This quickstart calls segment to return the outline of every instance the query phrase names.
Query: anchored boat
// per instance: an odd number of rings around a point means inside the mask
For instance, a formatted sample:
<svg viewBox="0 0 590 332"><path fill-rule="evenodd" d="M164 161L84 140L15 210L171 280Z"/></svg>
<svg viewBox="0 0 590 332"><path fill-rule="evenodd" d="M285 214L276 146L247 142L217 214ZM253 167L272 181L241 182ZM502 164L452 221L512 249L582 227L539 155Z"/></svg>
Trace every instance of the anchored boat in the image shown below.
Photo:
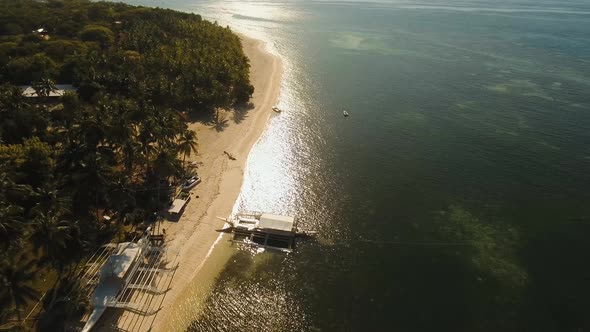
<svg viewBox="0 0 590 332"><path fill-rule="evenodd" d="M294 247L294 241L296 237L310 236L317 232L300 229L294 217L257 212L240 212L227 218L219 218L230 224L233 235L232 241L237 242L245 242L259 247L272 249L290 253Z"/></svg>

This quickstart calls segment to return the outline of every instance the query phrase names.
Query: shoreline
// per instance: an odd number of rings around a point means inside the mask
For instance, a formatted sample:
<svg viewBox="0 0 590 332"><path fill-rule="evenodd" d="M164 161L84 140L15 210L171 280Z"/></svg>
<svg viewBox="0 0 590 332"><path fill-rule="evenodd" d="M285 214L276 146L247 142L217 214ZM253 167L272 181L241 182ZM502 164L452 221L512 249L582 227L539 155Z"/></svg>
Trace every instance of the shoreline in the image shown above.
<svg viewBox="0 0 590 332"><path fill-rule="evenodd" d="M194 294L195 279L198 275L199 298L207 296L217 275L221 272L230 256L229 250L218 249L223 233L217 232L225 223L216 216L228 216L232 211L241 190L245 168L249 153L266 128L269 119L274 113L271 108L278 100L282 74L282 64L279 57L268 52L263 41L239 34L245 55L250 59L250 80L256 89L250 101L254 106L250 110L235 112L219 111L219 116L225 124L221 128L199 122L189 123L189 129L196 130L199 147L197 156L191 155L186 162L198 162L198 173L203 181L191 191L191 198L182 215L177 221L163 220L159 229L165 229L169 263L178 266L169 281L163 281L168 291L160 296L156 296L150 301L153 309L161 309L151 318L127 311L111 309L97 326L97 330L111 330L110 327L128 331L160 331L185 330L190 322L182 322L178 325L175 309L185 302L195 300L187 298L186 293ZM225 151L231 154L237 160L231 160Z"/></svg>

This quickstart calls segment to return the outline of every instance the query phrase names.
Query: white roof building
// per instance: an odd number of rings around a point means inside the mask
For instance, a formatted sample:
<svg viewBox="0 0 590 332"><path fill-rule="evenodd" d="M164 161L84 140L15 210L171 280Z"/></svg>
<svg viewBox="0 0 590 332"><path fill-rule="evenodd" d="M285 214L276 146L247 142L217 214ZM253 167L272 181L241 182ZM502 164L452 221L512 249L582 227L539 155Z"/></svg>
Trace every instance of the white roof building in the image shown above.
<svg viewBox="0 0 590 332"><path fill-rule="evenodd" d="M73 85L69 84L63 84L61 85L55 85L55 90L51 91L48 96L49 97L59 97L63 96L66 92L75 91L77 90ZM28 98L35 98L39 97L37 93L33 87L31 86L20 86L23 92L22 95Z"/></svg>

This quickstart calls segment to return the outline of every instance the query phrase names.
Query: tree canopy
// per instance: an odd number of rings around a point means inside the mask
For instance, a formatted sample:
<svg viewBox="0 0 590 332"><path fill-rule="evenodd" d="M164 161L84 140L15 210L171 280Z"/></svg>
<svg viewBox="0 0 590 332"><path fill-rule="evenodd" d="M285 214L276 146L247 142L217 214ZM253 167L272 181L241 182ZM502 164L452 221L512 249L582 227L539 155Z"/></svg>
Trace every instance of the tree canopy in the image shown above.
<svg viewBox="0 0 590 332"><path fill-rule="evenodd" d="M27 262L19 272L0 268L0 279L14 288L0 288L0 298L10 303L0 314L0 319L15 318L37 294L30 286L35 276L31 269L48 269L59 276L45 309L48 313L61 305L55 303L56 294L66 289L71 294L75 283L65 277L87 253L111 238L122 225L138 222L167 205L173 193L171 184L185 176L184 159L198 149L196 134L185 124L186 113L210 112L247 101L254 90L249 80L249 61L243 52L239 38L229 29L204 20L198 15L105 2L92 2L85 0L9 0L0 2L0 238L0 266L13 266L11 259L16 256ZM52 96L60 84L72 85L76 89L58 97ZM20 85L29 85L35 92L35 97L26 97ZM102 216L108 214L116 224L104 222Z"/></svg>
<svg viewBox="0 0 590 332"><path fill-rule="evenodd" d="M84 96L88 100L98 93L143 99L151 103L180 110L201 111L247 101L253 92L253 88L249 81L249 63L242 50L239 38L228 29L202 19L199 15L179 13L170 10L135 7L122 4L106 2L91 3L83 0L71 0L40 2L32 0L9 0L0 4L0 77L5 82L19 85L30 84L42 78L49 78L57 83L70 84L87 88Z"/></svg>

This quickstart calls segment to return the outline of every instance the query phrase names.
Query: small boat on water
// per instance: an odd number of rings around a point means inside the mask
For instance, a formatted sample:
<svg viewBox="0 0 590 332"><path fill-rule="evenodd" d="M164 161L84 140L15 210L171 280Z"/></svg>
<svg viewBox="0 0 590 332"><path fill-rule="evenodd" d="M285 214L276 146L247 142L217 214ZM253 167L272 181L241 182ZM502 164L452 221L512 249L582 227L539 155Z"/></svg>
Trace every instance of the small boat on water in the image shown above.
<svg viewBox="0 0 590 332"><path fill-rule="evenodd" d="M273 105L272 110L278 113L281 113L279 112L283 111L276 106L274 106Z"/></svg>
<svg viewBox="0 0 590 332"><path fill-rule="evenodd" d="M343 110L343 113L344 117L348 117L349 115L349 113L345 110Z"/></svg>
<svg viewBox="0 0 590 332"><path fill-rule="evenodd" d="M294 217L257 212L249 212L243 211L227 218L217 217L227 222L232 229L233 237L232 241L246 243L259 247L273 249L285 252L291 252L295 245L294 241L296 237L307 237L317 233L314 231L304 230L299 228Z"/></svg>

